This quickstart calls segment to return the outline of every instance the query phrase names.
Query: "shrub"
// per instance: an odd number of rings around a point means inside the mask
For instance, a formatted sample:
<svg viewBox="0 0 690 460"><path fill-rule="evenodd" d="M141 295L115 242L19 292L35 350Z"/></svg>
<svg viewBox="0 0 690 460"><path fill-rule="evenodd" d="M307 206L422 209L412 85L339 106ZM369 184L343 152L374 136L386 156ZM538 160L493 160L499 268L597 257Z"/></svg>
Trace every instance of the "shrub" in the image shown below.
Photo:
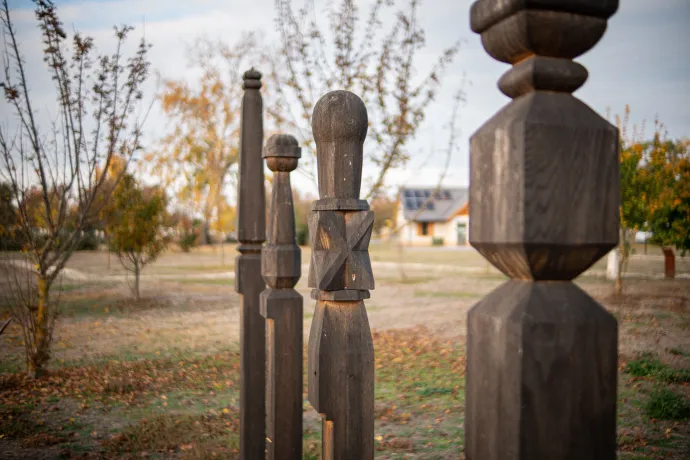
<svg viewBox="0 0 690 460"><path fill-rule="evenodd" d="M97 250L101 242L100 240L93 231L89 231L84 233L80 239L77 248L78 251L87 250Z"/></svg>
<svg viewBox="0 0 690 460"><path fill-rule="evenodd" d="M432 246L443 246L444 244L444 238L440 237L433 237L432 240Z"/></svg>
<svg viewBox="0 0 690 460"><path fill-rule="evenodd" d="M305 224L296 224L296 243L300 246L304 246L308 245L309 235L308 226Z"/></svg>
<svg viewBox="0 0 690 460"><path fill-rule="evenodd" d="M650 354L643 354L638 358L631 361L627 364L625 371L627 373L637 377L644 377L653 376L657 374L667 367L662 363L657 358Z"/></svg>
<svg viewBox="0 0 690 460"><path fill-rule="evenodd" d="M6 233L0 236L0 251L21 251L23 244L22 246L21 236L16 234L10 234Z"/></svg>
<svg viewBox="0 0 690 460"><path fill-rule="evenodd" d="M197 246L198 238L198 234L195 232L185 232L180 238L178 243L180 247L183 252L189 252L193 248Z"/></svg>
<svg viewBox="0 0 690 460"><path fill-rule="evenodd" d="M650 394L649 399L645 407L645 411L648 417L657 419L668 420L682 420L690 417L690 402L682 396L666 388L659 388Z"/></svg>
<svg viewBox="0 0 690 460"><path fill-rule="evenodd" d="M679 383L690 382L690 369L683 369L679 370L673 369L664 364L657 358L650 354L643 354L640 358L630 361L627 365L625 371L631 375L638 377L650 377L661 381L673 383Z"/></svg>

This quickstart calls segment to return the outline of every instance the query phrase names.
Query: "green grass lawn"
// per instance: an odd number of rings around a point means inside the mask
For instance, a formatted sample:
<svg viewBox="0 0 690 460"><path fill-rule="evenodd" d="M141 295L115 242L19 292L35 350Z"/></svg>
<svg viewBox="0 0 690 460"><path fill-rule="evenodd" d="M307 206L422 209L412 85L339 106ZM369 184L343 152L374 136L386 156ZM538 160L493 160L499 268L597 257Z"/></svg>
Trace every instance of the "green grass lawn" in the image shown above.
<svg viewBox="0 0 690 460"><path fill-rule="evenodd" d="M32 383L19 374L4 375L0 381L0 431L3 440L14 440L27 449L53 449L64 457L90 453L101 458L206 458L235 456L238 446L239 356L235 348L203 356L182 351L163 357L113 357L88 365L65 364L57 368L44 380ZM454 341L437 339L423 328L374 333L376 378L375 383L376 457L390 459L413 455L422 458L459 458L463 445L465 356L463 347ZM656 413L654 418L647 412L660 384L687 402L687 377L690 370L672 369L651 356L645 355L622 366L619 385L618 436L620 459L683 458L690 448L686 420L673 420L674 412ZM304 458L317 458L320 447L320 422L307 402L305 386Z"/></svg>

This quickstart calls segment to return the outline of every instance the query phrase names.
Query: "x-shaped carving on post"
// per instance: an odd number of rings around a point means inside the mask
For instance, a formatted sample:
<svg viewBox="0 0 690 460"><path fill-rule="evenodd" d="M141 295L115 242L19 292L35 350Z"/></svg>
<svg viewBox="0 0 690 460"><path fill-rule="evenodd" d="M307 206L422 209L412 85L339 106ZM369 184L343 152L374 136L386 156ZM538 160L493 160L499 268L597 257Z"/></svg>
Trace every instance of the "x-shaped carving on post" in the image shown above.
<svg viewBox="0 0 690 460"><path fill-rule="evenodd" d="M311 237L312 253L309 275L309 286L325 291L352 290L368 290L374 288L374 282L368 249L373 227L374 213L370 211L312 211L309 218L309 228Z"/></svg>

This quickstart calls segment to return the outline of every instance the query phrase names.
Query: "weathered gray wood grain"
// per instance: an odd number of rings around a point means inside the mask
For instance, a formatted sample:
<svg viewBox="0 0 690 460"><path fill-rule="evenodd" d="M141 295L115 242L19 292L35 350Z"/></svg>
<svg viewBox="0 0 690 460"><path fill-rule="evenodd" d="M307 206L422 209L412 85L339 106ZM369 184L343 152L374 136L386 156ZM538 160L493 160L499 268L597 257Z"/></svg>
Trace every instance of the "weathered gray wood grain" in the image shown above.
<svg viewBox="0 0 690 460"><path fill-rule="evenodd" d="M261 274L261 245L265 239L265 199L262 155L263 137L263 118L262 99L259 90L261 86L261 74L253 68L244 74L244 94L242 102L240 137L238 196L238 222L237 227L239 243L237 249L241 254L236 259L236 290L240 295L240 458L244 460L265 458L265 364L266 360L265 341L265 321L260 312L260 295L266 286Z"/></svg>
<svg viewBox="0 0 690 460"><path fill-rule="evenodd" d="M324 422L322 458L327 460L372 459L374 455L374 350L366 311L363 301L326 301L318 300L310 332L308 352L309 400L315 410L321 414ZM328 423L332 424L329 429L325 428Z"/></svg>
<svg viewBox="0 0 690 460"><path fill-rule="evenodd" d="M297 460L302 458L303 324L303 297L293 289L300 277L301 267L301 252L295 241L294 207L289 173L297 167L300 151L296 139L289 135L280 134L269 137L264 150L264 157L269 168L274 173L268 222L267 241L262 253L262 272L268 287L261 295L261 311L266 320L267 376L266 397L267 413L266 418L267 456L268 460Z"/></svg>
<svg viewBox="0 0 690 460"><path fill-rule="evenodd" d="M617 324L615 319L577 286L569 282L540 283L512 280L499 287L470 310L468 317L466 404L466 453L468 460L529 459L606 460L615 458L616 442Z"/></svg>
<svg viewBox="0 0 690 460"><path fill-rule="evenodd" d="M362 172L363 144L367 131L367 115L365 105L357 95L346 91L334 91L323 96L316 104L312 119L312 127L317 150L319 199L312 204L309 221L312 255L308 283L317 302L309 338L308 355L308 377L309 401L322 417L322 459L327 460L374 459L374 349L364 302L375 285L368 250L374 217L365 201L359 198Z"/></svg>
<svg viewBox="0 0 690 460"><path fill-rule="evenodd" d="M500 90L514 99L473 134L470 141L470 243L491 263L512 279L474 306L468 314L466 389L465 452L467 460L576 460L581 459L614 460L616 451L617 320L571 282L618 243L619 223L619 179L618 130L571 94L588 78L586 69L571 60L590 49L604 35L608 19L618 8L617 0L478 0L471 9L472 29L480 33L485 50L496 59L514 65L499 81Z"/></svg>

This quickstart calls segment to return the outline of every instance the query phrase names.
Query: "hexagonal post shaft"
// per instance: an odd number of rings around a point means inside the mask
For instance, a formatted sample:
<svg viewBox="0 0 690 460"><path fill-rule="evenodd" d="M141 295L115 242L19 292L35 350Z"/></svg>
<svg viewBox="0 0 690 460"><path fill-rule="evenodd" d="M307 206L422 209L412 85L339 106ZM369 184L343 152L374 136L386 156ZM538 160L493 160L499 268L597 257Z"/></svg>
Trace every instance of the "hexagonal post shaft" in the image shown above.
<svg viewBox="0 0 690 460"><path fill-rule="evenodd" d="M263 135L262 103L260 73L252 68L244 74L242 109L241 114L238 195L238 250L241 254L236 259L235 289L240 295L240 458L245 460L265 458L265 364L266 360L265 341L265 321L260 312L260 294L266 288L261 272L261 248L265 238L265 209L264 178L262 157Z"/></svg>
<svg viewBox="0 0 690 460"><path fill-rule="evenodd" d="M294 288L300 277L301 267L301 253L295 239L294 207L289 173L297 167L300 150L294 137L287 135L275 135L267 140L263 155L270 170L274 173L268 222L267 241L262 253L262 272L268 288L261 295L261 313L266 319L266 353L267 357L266 418L267 458L271 460L297 460L302 458L303 324L303 298Z"/></svg>
<svg viewBox="0 0 690 460"><path fill-rule="evenodd" d="M313 202L309 218L312 253L308 286L313 287L312 296L317 302L309 337L308 356L309 401L322 417L322 460L374 459L374 349L365 306L363 300L369 297L369 290L375 287L367 249L373 224L373 215L366 201L359 199L364 141L367 131L367 111L359 96L347 91L334 91L323 96L316 104L312 118L312 127L317 149L318 175L320 199Z"/></svg>
<svg viewBox="0 0 690 460"><path fill-rule="evenodd" d="M618 131L571 94L587 80L587 70L571 60L592 48L605 32L607 19L616 12L619 0L478 0L472 5L471 24L487 52L496 59L514 65L499 81L499 89L514 100L475 132L470 141L470 244L511 279L476 304L468 314L466 390L465 448L466 460L613 460L616 456L617 325L615 318L571 282L618 243L619 217Z"/></svg>

